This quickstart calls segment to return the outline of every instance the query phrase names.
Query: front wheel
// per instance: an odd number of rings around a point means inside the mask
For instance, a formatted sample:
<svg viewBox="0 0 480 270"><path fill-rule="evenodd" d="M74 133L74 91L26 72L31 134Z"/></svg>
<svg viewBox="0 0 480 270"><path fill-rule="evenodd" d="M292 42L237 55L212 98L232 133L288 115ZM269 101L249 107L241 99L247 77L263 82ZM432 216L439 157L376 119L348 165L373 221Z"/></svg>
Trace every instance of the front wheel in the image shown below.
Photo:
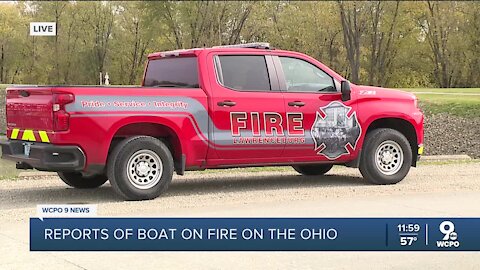
<svg viewBox="0 0 480 270"><path fill-rule="evenodd" d="M146 136L136 136L125 140L119 143L110 155L107 170L110 182L114 190L125 199L130 200L141 200L154 199L167 190L173 176L173 159L171 153L166 145L161 141L155 138Z"/></svg>
<svg viewBox="0 0 480 270"><path fill-rule="evenodd" d="M412 163L412 151L409 143L403 134L395 130L387 128L382 128L371 131L367 134L361 156L360 164L359 168L362 175L367 181L376 184L394 184L399 182L405 178L409 171Z"/></svg>
<svg viewBox="0 0 480 270"><path fill-rule="evenodd" d="M313 164L311 165L297 165L291 166L295 169L294 170L302 174L303 175L311 175L309 176L318 175L322 175L328 172L333 166L333 164Z"/></svg>
<svg viewBox="0 0 480 270"><path fill-rule="evenodd" d="M72 172L58 172L57 174L63 182L72 187L82 189L90 189L99 187L105 183L108 179L105 175L95 175L86 177L81 174L82 173Z"/></svg>

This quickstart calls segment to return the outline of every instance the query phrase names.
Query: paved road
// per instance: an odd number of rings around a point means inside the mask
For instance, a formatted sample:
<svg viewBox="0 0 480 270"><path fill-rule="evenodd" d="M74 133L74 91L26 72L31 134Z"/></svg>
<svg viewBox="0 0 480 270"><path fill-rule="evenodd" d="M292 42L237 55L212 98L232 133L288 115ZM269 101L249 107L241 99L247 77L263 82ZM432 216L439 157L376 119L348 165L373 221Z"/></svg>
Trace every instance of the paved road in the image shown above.
<svg viewBox="0 0 480 270"><path fill-rule="evenodd" d="M193 269L201 268L216 269L239 269L300 268L304 269L333 268L403 269L407 268L480 269L480 252L435 253L391 252L212 252L124 252L120 253L110 252L97 253L89 252L28 252L28 218L35 215L35 204L52 203L97 203L100 216L141 216L170 217L174 216L223 217L271 217L412 217L460 216L480 217L480 162L450 165L425 165L413 169L405 181L393 186L372 186L364 183L356 169L335 168L325 177L301 177L291 171L248 173L237 170L213 174L191 173L184 177L176 177L167 195L152 201L142 202L121 202L113 193L109 184L91 191L68 189L56 177L11 181L0 181L0 269L39 269L48 268L71 269L128 269L142 267Z"/></svg>

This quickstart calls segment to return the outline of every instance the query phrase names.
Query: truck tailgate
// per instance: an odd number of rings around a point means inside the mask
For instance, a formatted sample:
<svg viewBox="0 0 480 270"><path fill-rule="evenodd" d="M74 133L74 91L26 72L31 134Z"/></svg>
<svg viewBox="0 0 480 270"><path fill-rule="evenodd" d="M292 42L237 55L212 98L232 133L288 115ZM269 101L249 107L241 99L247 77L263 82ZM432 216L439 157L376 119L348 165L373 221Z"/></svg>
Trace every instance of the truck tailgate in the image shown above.
<svg viewBox="0 0 480 270"><path fill-rule="evenodd" d="M7 129L10 131L14 129L18 129L23 130L28 129L32 130L53 131L53 113L52 109L53 103L53 97L51 88L21 87L23 88L11 88L7 89L6 100L6 113Z"/></svg>

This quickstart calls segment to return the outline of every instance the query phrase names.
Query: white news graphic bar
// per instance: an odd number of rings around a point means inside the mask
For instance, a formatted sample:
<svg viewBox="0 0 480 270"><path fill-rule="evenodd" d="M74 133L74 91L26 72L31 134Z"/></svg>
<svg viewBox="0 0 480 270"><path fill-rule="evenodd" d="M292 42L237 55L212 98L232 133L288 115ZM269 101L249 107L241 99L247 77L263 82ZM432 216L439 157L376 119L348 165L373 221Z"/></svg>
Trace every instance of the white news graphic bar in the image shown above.
<svg viewBox="0 0 480 270"><path fill-rule="evenodd" d="M53 204L49 205L37 205L37 216L42 220L44 218L73 217L93 217L97 216L97 205L91 204Z"/></svg>
<svg viewBox="0 0 480 270"><path fill-rule="evenodd" d="M56 36L56 23L54 22L31 22L30 25L30 35L33 36Z"/></svg>

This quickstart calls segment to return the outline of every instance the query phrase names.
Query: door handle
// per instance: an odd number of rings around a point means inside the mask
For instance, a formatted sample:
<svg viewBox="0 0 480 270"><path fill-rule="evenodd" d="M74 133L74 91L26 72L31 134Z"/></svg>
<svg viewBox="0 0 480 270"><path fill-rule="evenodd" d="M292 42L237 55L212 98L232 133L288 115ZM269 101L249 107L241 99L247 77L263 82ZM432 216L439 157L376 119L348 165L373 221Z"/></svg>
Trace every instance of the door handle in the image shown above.
<svg viewBox="0 0 480 270"><path fill-rule="evenodd" d="M19 92L22 97L26 97L30 96L30 92L29 92L25 90L22 90Z"/></svg>
<svg viewBox="0 0 480 270"><path fill-rule="evenodd" d="M225 106L232 107L236 105L236 102L228 100L224 100L226 101L221 101L217 103L218 106L227 107Z"/></svg>
<svg viewBox="0 0 480 270"><path fill-rule="evenodd" d="M294 107L300 107L305 106L305 103L301 101L295 101L291 102L288 102L288 105Z"/></svg>

